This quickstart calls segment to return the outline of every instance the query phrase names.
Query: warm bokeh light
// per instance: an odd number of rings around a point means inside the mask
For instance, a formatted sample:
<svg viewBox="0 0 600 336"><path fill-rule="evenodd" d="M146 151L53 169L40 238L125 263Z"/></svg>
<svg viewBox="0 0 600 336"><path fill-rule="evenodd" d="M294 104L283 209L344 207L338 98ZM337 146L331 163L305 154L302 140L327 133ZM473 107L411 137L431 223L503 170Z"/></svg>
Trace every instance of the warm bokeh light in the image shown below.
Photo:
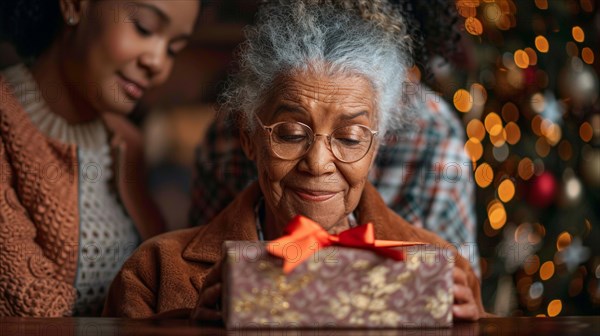
<svg viewBox="0 0 600 336"><path fill-rule="evenodd" d="M525 276L520 278L517 282L517 290L521 295L525 295L528 292L533 281L531 277L527 276Z"/></svg>
<svg viewBox="0 0 600 336"><path fill-rule="evenodd" d="M532 119L531 124L531 128L535 135L540 136L542 136L541 130L541 126L543 119L541 116L537 115Z"/></svg>
<svg viewBox="0 0 600 336"><path fill-rule="evenodd" d="M568 55L572 57L577 57L579 54L579 48L574 42L570 41L571 42L567 42L565 48Z"/></svg>
<svg viewBox="0 0 600 336"><path fill-rule="evenodd" d="M501 147L505 144L507 136L506 130L499 126L500 127L496 127L501 131L497 134L490 134L490 141L494 147L499 148L497 147Z"/></svg>
<svg viewBox="0 0 600 336"><path fill-rule="evenodd" d="M490 135L494 136L499 135L502 131L503 130L501 118L496 114L496 113L492 112L485 117L484 124L486 129Z"/></svg>
<svg viewBox="0 0 600 336"><path fill-rule="evenodd" d="M514 61L517 66L522 69L526 69L529 65L529 57L527 53L525 51L521 50L517 50L514 54Z"/></svg>
<svg viewBox="0 0 600 336"><path fill-rule="evenodd" d="M594 8L593 1L596 1L594 0L580 0L580 4L582 9L587 12L592 12Z"/></svg>
<svg viewBox="0 0 600 336"><path fill-rule="evenodd" d="M581 43L582 42L585 40L585 34L582 28L578 26L576 26L572 28L572 35L574 40Z"/></svg>
<svg viewBox="0 0 600 336"><path fill-rule="evenodd" d="M537 65L537 55L534 49L528 47L524 49L529 59L529 65Z"/></svg>
<svg viewBox="0 0 600 336"><path fill-rule="evenodd" d="M526 79L523 71L514 65L514 61L511 56L511 62L513 66L507 70L506 79L509 84L514 88L519 90L523 88L523 87L526 83L525 81Z"/></svg>
<svg viewBox="0 0 600 336"><path fill-rule="evenodd" d="M535 148L536 152L539 156L543 158L547 156L549 153L551 149L551 147L548 143L545 138L541 137L536 141Z"/></svg>
<svg viewBox="0 0 600 336"><path fill-rule="evenodd" d="M533 255L529 257L525 260L524 266L524 270L526 274L531 275L535 274L538 270L540 266L540 261L538 256L537 255Z"/></svg>
<svg viewBox="0 0 600 336"><path fill-rule="evenodd" d="M521 136L520 128L519 127L516 123L511 121L505 126L506 137L506 141L510 144L513 145L517 144L520 140Z"/></svg>
<svg viewBox="0 0 600 336"><path fill-rule="evenodd" d="M493 229L490 224L488 219L486 218L484 222L483 231L486 236L491 237L498 235L499 231Z"/></svg>
<svg viewBox="0 0 600 336"><path fill-rule="evenodd" d="M455 108L459 111L465 113L470 111L472 107L473 103L472 97L468 91L463 89L460 89L455 92L453 101L454 103Z"/></svg>
<svg viewBox="0 0 600 336"><path fill-rule="evenodd" d="M588 64L593 64L594 62L595 56L593 50L588 47L586 47L582 49L581 55L584 62Z"/></svg>
<svg viewBox="0 0 600 336"><path fill-rule="evenodd" d="M556 245L558 251L560 251L571 244L572 240L572 236L567 232L563 232L558 236L557 240Z"/></svg>
<svg viewBox="0 0 600 336"><path fill-rule="evenodd" d="M571 143L567 140L562 140L559 145L558 148L558 152L560 157L563 161L567 161L571 159L572 155L572 147Z"/></svg>
<svg viewBox="0 0 600 336"><path fill-rule="evenodd" d="M544 96L540 93L536 93L532 95L530 102L531 102L531 106L534 111L538 113L542 113L545 109L546 108L546 104Z"/></svg>
<svg viewBox="0 0 600 336"><path fill-rule="evenodd" d="M477 106L483 107L487 100L487 91L484 86L478 83L475 83L471 85L470 91L472 96L473 103L476 107Z"/></svg>
<svg viewBox="0 0 600 336"><path fill-rule="evenodd" d="M475 180L477 184L480 188L485 188L489 186L493 180L494 176L494 174L493 170L489 164L485 163L479 165L475 171Z"/></svg>
<svg viewBox="0 0 600 336"><path fill-rule="evenodd" d="M530 158L526 157L519 162L518 167L518 172L520 177L524 180L528 180L534 175L535 171L535 166L533 162Z"/></svg>
<svg viewBox="0 0 600 336"><path fill-rule="evenodd" d="M554 274L555 269L554 264L552 261L545 261L540 268L540 276L541 280L547 280L551 278Z"/></svg>
<svg viewBox="0 0 600 336"><path fill-rule="evenodd" d="M549 318L550 317L554 317L558 315L559 315L562 310L562 304L561 300L557 300L559 299L555 300L552 300L549 304L547 310Z"/></svg>
<svg viewBox="0 0 600 336"><path fill-rule="evenodd" d="M466 129L467 135L470 138L475 138L482 142L485 137L486 131L484 126L482 122L478 119L472 119L467 125Z"/></svg>
<svg viewBox="0 0 600 336"><path fill-rule="evenodd" d="M535 0L535 3L536 7L542 10L544 10L548 9L548 4L547 0Z"/></svg>
<svg viewBox="0 0 600 336"><path fill-rule="evenodd" d="M535 38L535 43L536 49L542 53L547 53L549 50L549 45L548 41L544 36L540 35Z"/></svg>
<svg viewBox="0 0 600 336"><path fill-rule="evenodd" d="M535 239L532 238L528 239L530 243L535 244L539 243L539 240L546 235L546 230L544 226L539 223L535 223L533 226L536 233L537 238Z"/></svg>
<svg viewBox="0 0 600 336"><path fill-rule="evenodd" d="M468 17L465 21L465 28L469 34L477 36L482 34L483 32L483 26L481 22L476 18L471 16L472 17Z"/></svg>
<svg viewBox="0 0 600 336"><path fill-rule="evenodd" d="M514 26L512 19L514 17L507 15L501 15L497 21L496 22L496 26L501 30L507 30Z"/></svg>
<svg viewBox="0 0 600 336"><path fill-rule="evenodd" d="M546 137L548 143L553 146L557 144L560 140L562 136L562 130L560 126L550 121L551 120L544 119L540 126L540 131L542 135Z"/></svg>
<svg viewBox="0 0 600 336"><path fill-rule="evenodd" d="M513 182L509 179L505 179L507 180L502 181L498 187L498 196L502 202L506 203L510 201L514 197L515 193L515 186Z"/></svg>
<svg viewBox="0 0 600 336"><path fill-rule="evenodd" d="M518 121L519 117L519 112L518 108L515 104L511 102L507 102L503 107L501 112L503 119L507 122L514 122Z"/></svg>
<svg viewBox="0 0 600 336"><path fill-rule="evenodd" d="M579 130L579 134L581 138L584 142L588 142L592 139L593 133L593 129L590 123L586 121L581 125Z"/></svg>
<svg viewBox="0 0 600 336"><path fill-rule="evenodd" d="M464 148L467 153L470 157L473 162L477 161L482 156L483 152L483 146L482 146L480 141L476 138L470 138L465 144Z"/></svg>
<svg viewBox="0 0 600 336"><path fill-rule="evenodd" d="M466 18L476 16L477 12L477 7L479 6L479 2L478 1L466 0L457 0L456 2L456 6L460 15Z"/></svg>
<svg viewBox="0 0 600 336"><path fill-rule="evenodd" d="M489 203L488 210L488 217L490 225L493 229L498 230L502 228L506 224L507 215L503 204L495 200Z"/></svg>
<svg viewBox="0 0 600 336"><path fill-rule="evenodd" d="M487 3L484 9L483 14L484 12L484 17L487 21L495 23L496 23L497 27L500 20L501 21L503 15L502 14L502 10L498 4L494 3Z"/></svg>

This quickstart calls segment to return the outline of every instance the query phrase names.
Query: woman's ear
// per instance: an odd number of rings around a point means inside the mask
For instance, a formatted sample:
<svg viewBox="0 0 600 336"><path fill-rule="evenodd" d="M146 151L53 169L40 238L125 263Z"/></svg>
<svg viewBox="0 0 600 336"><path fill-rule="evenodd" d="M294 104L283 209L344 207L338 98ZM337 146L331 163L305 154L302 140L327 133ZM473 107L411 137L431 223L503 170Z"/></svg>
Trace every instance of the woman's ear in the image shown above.
<svg viewBox="0 0 600 336"><path fill-rule="evenodd" d="M90 0L59 0L61 12L63 18L66 24L70 26L74 26L79 23L83 15L84 9L87 4L86 3Z"/></svg>
<svg viewBox="0 0 600 336"><path fill-rule="evenodd" d="M243 150L248 159L253 160L251 161L256 161L256 156L255 143L253 142L249 133L250 132L249 130L245 128L241 128L240 131L240 139L242 147Z"/></svg>

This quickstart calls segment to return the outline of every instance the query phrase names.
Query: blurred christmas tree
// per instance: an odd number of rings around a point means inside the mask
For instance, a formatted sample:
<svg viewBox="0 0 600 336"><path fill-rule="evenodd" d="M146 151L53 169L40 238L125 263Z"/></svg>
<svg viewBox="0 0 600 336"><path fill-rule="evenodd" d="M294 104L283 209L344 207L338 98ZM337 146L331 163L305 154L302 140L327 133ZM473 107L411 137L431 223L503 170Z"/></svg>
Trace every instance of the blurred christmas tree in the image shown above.
<svg viewBox="0 0 600 336"><path fill-rule="evenodd" d="M600 14L597 1L590 0L456 0L460 15L465 18L464 27L474 47L478 68L470 74L466 87L451 89L455 108L463 113L468 139L465 147L474 162L479 224L479 241L482 258L483 295L490 311L505 315L538 315L543 316L600 314L600 154L599 49Z"/></svg>

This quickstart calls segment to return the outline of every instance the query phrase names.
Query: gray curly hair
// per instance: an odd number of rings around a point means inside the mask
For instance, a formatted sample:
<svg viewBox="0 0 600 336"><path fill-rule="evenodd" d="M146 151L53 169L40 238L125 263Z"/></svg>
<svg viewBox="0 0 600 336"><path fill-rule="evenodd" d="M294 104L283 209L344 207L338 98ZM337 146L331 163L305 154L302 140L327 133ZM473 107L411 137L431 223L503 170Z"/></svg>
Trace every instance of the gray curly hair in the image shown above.
<svg viewBox="0 0 600 336"><path fill-rule="evenodd" d="M222 107L227 116L234 119L240 127L252 130L256 124L252 115L264 104L278 77L308 70L324 71L329 75L338 74L362 76L372 84L376 94L378 127L381 134L390 128L400 126L407 115L407 106L402 104L402 87L410 61L410 40L406 34L405 22L397 9L385 0L366 1L362 0L277 0L266 3L258 11L256 24L246 29L246 41L241 45L238 55L238 72L231 77L221 98Z"/></svg>

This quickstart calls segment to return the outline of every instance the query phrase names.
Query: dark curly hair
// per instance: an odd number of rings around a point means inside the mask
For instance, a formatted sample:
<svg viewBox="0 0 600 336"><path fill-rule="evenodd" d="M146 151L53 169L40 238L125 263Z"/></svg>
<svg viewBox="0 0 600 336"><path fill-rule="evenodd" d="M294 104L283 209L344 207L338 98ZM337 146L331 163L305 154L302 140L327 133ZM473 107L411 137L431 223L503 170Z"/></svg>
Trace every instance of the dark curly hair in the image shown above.
<svg viewBox="0 0 600 336"><path fill-rule="evenodd" d="M426 65L432 56L438 55L449 61L457 51L457 44L461 37L459 26L459 15L456 7L455 0L390 0L390 2L399 5L407 23L408 32L413 40L413 56L416 62L422 66Z"/></svg>
<svg viewBox="0 0 600 336"><path fill-rule="evenodd" d="M21 57L28 58L37 56L50 46L59 31L61 27L62 18L58 0L3 0L0 4L0 36L8 40L14 45Z"/></svg>
<svg viewBox="0 0 600 336"><path fill-rule="evenodd" d="M0 5L0 39L6 39L14 45L21 57L26 58L34 58L38 56L50 46L62 28L63 20L59 4L59 0L1 0ZM207 4L208 0L199 0L202 8Z"/></svg>

